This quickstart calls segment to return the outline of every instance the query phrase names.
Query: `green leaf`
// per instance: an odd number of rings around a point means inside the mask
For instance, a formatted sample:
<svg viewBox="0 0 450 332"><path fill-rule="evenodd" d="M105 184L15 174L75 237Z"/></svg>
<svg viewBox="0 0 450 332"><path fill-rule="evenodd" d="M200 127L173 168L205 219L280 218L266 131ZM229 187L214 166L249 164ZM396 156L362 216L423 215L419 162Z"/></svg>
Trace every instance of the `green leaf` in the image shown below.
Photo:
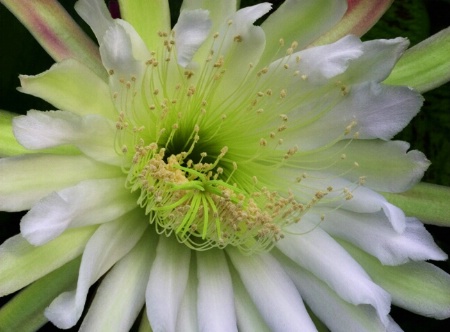
<svg viewBox="0 0 450 332"><path fill-rule="evenodd" d="M18 294L0 310L0 331L11 331L32 332L37 330L48 321L44 314L45 309L58 295L75 287L81 260L81 256L75 259L33 283Z"/></svg>
<svg viewBox="0 0 450 332"><path fill-rule="evenodd" d="M450 187L441 186L427 183L420 183L411 189L403 193L381 193L391 203L399 207L409 216L413 216L419 218L423 223L450 227Z"/></svg>

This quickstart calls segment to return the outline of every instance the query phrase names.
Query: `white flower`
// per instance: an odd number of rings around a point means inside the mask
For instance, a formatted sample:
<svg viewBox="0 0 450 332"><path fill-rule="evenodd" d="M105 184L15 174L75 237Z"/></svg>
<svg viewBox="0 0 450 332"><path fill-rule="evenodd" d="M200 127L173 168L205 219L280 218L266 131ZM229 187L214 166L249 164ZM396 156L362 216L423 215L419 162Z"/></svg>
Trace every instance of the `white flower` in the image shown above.
<svg viewBox="0 0 450 332"><path fill-rule="evenodd" d="M332 331L394 331L400 329L389 316L391 303L423 315L441 318L450 317L448 299L450 276L425 261L447 259L419 220L407 217L375 191L402 192L419 181L429 163L421 152L409 151L408 143L389 140L415 116L422 104L422 97L410 88L382 84L409 43L402 38L364 42L351 35L324 46L306 48L344 14L346 2L338 1L326 24L320 23L306 33L293 34L290 12L300 12L304 4L288 1L259 27L252 24L272 9L268 3L236 10L232 1L207 2L186 0L175 28L155 30L151 22L135 27L125 20L111 19L103 1L78 1L76 10L92 28L100 44L102 62L109 75L108 83L74 58L62 61L38 76L21 76L21 91L45 99L61 110L44 112L32 110L13 120L14 137L29 150L70 147L1 159L0 208L5 211L30 210L21 221L21 233L0 246L2 294L12 293L82 255L76 289L60 294L45 311L46 318L62 329L74 326L83 314L89 288L104 276L80 329L88 331L124 331L130 329L145 304L148 321L154 331L266 331L312 331L316 328L304 304ZM11 278L11 271L21 271L20 279Z"/></svg>

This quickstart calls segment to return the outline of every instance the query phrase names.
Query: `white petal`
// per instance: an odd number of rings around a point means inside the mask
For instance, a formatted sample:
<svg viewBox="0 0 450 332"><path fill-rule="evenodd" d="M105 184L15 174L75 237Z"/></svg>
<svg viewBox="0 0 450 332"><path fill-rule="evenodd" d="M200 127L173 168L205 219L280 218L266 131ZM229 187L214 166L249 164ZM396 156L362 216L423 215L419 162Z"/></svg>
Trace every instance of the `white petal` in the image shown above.
<svg viewBox="0 0 450 332"><path fill-rule="evenodd" d="M8 239L0 247L0 297L15 292L58 268L77 257L81 254L86 244L96 228L95 226L70 230L62 234L61 236L45 245L38 247L33 246L19 234Z"/></svg>
<svg viewBox="0 0 450 332"><path fill-rule="evenodd" d="M63 293L56 298L45 311L45 316L54 324L60 328L66 329L74 326L80 317L84 308L89 287L94 283L119 260L131 250L141 237L147 225L145 218L139 210L136 214L128 214L114 221L101 225L91 238L86 246L82 259L76 291L67 292Z"/></svg>
<svg viewBox="0 0 450 332"><path fill-rule="evenodd" d="M0 209L4 211L18 211L30 209L38 200L48 195L53 191L72 185L86 179L109 178L122 176L122 171L117 167L110 166L96 162L83 156L73 156L35 154L16 157L0 159L0 172L1 176L0 189Z"/></svg>
<svg viewBox="0 0 450 332"><path fill-rule="evenodd" d="M233 280L234 295L235 301L236 312L238 327L239 331L247 331L270 332L269 328L264 321L264 320L260 313L250 297L236 272L237 271L232 270L231 272Z"/></svg>
<svg viewBox="0 0 450 332"><path fill-rule="evenodd" d="M197 252L198 299L197 307L198 313L198 325L200 331L220 332L237 331L237 327L231 278L223 251L217 250L210 250L203 252Z"/></svg>
<svg viewBox="0 0 450 332"><path fill-rule="evenodd" d="M99 115L91 115L81 116L70 112L60 111L54 111L44 112L31 110L27 112L27 116L19 116L13 119L13 128L14 134L19 142L28 149L41 149L63 145L70 144L77 146L83 153L96 160L115 165L122 165L122 158L115 151L114 144L116 132L115 125L112 121L105 118Z"/></svg>
<svg viewBox="0 0 450 332"><path fill-rule="evenodd" d="M383 323L387 324L387 316L390 310L390 299L389 294L380 287L374 283L363 269L350 255L323 230L317 227L313 229L314 225L311 222L311 232L296 235L297 225L294 225L289 228L294 234L287 233L284 239L278 242L276 246L287 256L304 268L310 271L318 278L322 280L328 285L340 296L345 300L355 305L368 304L374 307ZM301 223L307 222L304 218Z"/></svg>
<svg viewBox="0 0 450 332"><path fill-rule="evenodd" d="M392 303L396 305L418 314L439 319L446 319L450 317L450 275L433 264L425 262L410 262L397 266L390 266L382 265L377 259L348 243L344 241L340 241L341 245L360 263L376 282L390 293L392 297Z"/></svg>
<svg viewBox="0 0 450 332"><path fill-rule="evenodd" d="M343 80L352 84L356 84L365 81L370 81L381 82L389 75L393 67L409 45L409 42L406 38L398 38L387 40L380 40L382 39L367 41L363 43L363 55L354 61L346 72L342 77Z"/></svg>
<svg viewBox="0 0 450 332"><path fill-rule="evenodd" d="M84 319L79 331L106 331L110 332L129 331L134 323L145 302L145 288L147 284L151 263L155 255L156 247L150 232L146 232L142 238L131 251L114 266L101 283L95 295L93 303L90 305L88 313Z"/></svg>
<svg viewBox="0 0 450 332"><path fill-rule="evenodd" d="M345 301L324 283L309 272L303 269L285 256L281 254L275 255L282 263L283 267L292 279L307 304L318 317L331 331L342 332L357 332L372 331L376 332L385 330L385 327L379 318L376 311L373 307L365 305L354 305Z"/></svg>
<svg viewBox="0 0 450 332"><path fill-rule="evenodd" d="M284 332L295 331L317 331L307 312L301 299L292 281L274 258L268 254L245 256L235 248L229 248L227 252L250 296L269 327L274 331Z"/></svg>
<svg viewBox="0 0 450 332"><path fill-rule="evenodd" d="M125 178L117 178L115 179L91 180L84 181L74 186L53 193L39 201L22 219L20 225L22 234L28 241L34 245L41 245L55 238L68 228L79 227L107 222L117 218L136 207L136 200L124 186Z"/></svg>
<svg viewBox="0 0 450 332"><path fill-rule="evenodd" d="M177 321L176 331L191 332L198 332L197 305L197 290L198 286L197 273L195 269L195 263L191 262L191 267L189 271L189 275L188 280L178 314Z"/></svg>
<svg viewBox="0 0 450 332"><path fill-rule="evenodd" d="M175 33L175 42L177 53L177 60L180 66L185 67L189 65L196 51L197 51L208 36L212 24L210 20L208 11L199 9L193 10L182 10L179 19L173 29Z"/></svg>
<svg viewBox="0 0 450 332"><path fill-rule="evenodd" d="M99 43L101 43L103 37L106 31L114 22L104 1L98 0L79 0L75 5L75 10L91 28L96 36Z"/></svg>
<svg viewBox="0 0 450 332"><path fill-rule="evenodd" d="M397 265L405 263L410 260L445 260L447 256L434 242L432 237L426 230L421 222L412 218L407 218L404 232L400 233L394 230L385 215L381 213L365 214L352 212L341 210L328 210L320 209L317 213L325 215L325 220L320 223L320 227L325 230L334 237L339 237L354 244L368 253L378 258L383 264L390 265ZM321 219L317 216L317 223Z"/></svg>
<svg viewBox="0 0 450 332"><path fill-rule="evenodd" d="M152 266L146 292L146 299L147 313L151 326L154 331L175 331L179 309L187 283L189 273L190 257L191 251L184 245L162 235L159 239L157 250L156 258Z"/></svg>

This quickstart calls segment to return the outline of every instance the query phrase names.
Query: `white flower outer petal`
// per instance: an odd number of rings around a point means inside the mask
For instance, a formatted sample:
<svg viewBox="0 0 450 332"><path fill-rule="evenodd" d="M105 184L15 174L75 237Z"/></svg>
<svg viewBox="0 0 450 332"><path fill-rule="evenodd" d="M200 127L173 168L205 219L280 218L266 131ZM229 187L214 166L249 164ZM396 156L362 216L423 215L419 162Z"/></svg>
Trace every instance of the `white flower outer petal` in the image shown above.
<svg viewBox="0 0 450 332"><path fill-rule="evenodd" d="M96 293L93 301L79 331L105 331L112 332L129 331L142 308L145 302L145 288L147 284L150 268L156 252L155 239L148 230L133 249L114 266L101 283Z"/></svg>
<svg viewBox="0 0 450 332"><path fill-rule="evenodd" d="M220 250L210 250L203 252L197 252L198 300L197 304L198 318L198 326L200 331L223 332L228 332L237 331L237 327L231 278L224 253Z"/></svg>
<svg viewBox="0 0 450 332"><path fill-rule="evenodd" d="M104 223L115 219L123 215L136 207L136 200L130 192L124 188L125 178L116 178L114 179L90 180L80 182L75 186L71 187L52 193L41 200L22 218L20 226L22 235L33 245L41 245L57 237L68 228L80 227L88 225Z"/></svg>
<svg viewBox="0 0 450 332"><path fill-rule="evenodd" d="M114 22L108 9L104 1L98 0L79 0L75 5L75 10L92 29L99 43L101 43L104 35L106 31Z"/></svg>
<svg viewBox="0 0 450 332"><path fill-rule="evenodd" d="M367 332L371 331L376 332L384 330L385 326L379 318L376 311L372 306L364 305L354 305L345 301L321 280L317 278L311 273L303 269L285 256L279 253L274 253L298 289L307 304L323 323L324 322L331 331L342 332L354 331L357 332Z"/></svg>
<svg viewBox="0 0 450 332"><path fill-rule="evenodd" d="M85 248L82 259L77 286L77 290L63 293L56 298L45 311L45 316L55 325L59 328L66 329L75 325L83 312L89 287L94 283L119 260L129 252L135 245L141 237L147 225L142 212L138 210L137 213L128 214L113 221L101 225L90 239Z"/></svg>
<svg viewBox="0 0 450 332"><path fill-rule="evenodd" d="M33 246L19 234L8 239L0 247L0 296L8 295L26 286L32 282L55 270L80 255L89 239L97 228L96 226L91 226L67 231L59 237L43 246L37 247Z"/></svg>
<svg viewBox="0 0 450 332"><path fill-rule="evenodd" d="M239 331L247 331L270 332L269 328L264 321L260 313L250 297L238 275L236 271L233 268L230 272L232 277L234 292L235 304L238 327Z"/></svg>
<svg viewBox="0 0 450 332"><path fill-rule="evenodd" d="M195 53L200 47L208 36L212 25L208 11L199 9L194 10L185 10L181 11L179 18L173 29L175 33L175 42L177 53L177 60L179 65L186 68L190 63Z"/></svg>
<svg viewBox="0 0 450 332"><path fill-rule="evenodd" d="M345 241L338 241L364 268L371 276L374 281L389 292L392 297L392 303L405 309L423 316L432 317L438 319L445 319L450 318L450 275L433 264L425 262L410 262L397 266L387 266L383 265L374 257L357 248Z"/></svg>
<svg viewBox="0 0 450 332"><path fill-rule="evenodd" d="M361 266L335 241L324 231L318 227L314 228L314 224L310 223L312 231L298 235L294 233L299 229L297 224L288 228L293 234L286 233L285 238L276 244L277 248L281 250L285 255L302 267L313 273L316 277L322 280L340 296L345 300L355 305L368 304L374 307L383 323L387 326L387 316L390 310L390 295L373 282ZM302 223L309 222L303 218Z"/></svg>
<svg viewBox="0 0 450 332"><path fill-rule="evenodd" d="M0 159L0 210L11 212L30 209L35 203L55 190L74 185L83 180L88 179L109 178L122 176L123 174L120 168L102 164L82 156L70 156L37 154Z"/></svg>
<svg viewBox="0 0 450 332"><path fill-rule="evenodd" d="M147 313L151 326L154 331L164 331L171 332L175 331L179 309L187 283L189 272L191 250L184 245L177 242L174 240L163 235L159 237L159 242L157 248L156 258L152 266L146 292L146 299Z"/></svg>
<svg viewBox="0 0 450 332"><path fill-rule="evenodd" d="M382 264L389 265L397 265L405 263L411 260L443 260L447 259L447 255L435 244L432 237L426 230L422 223L416 219L412 218L406 218L405 229L401 234L393 229L386 216L380 213L366 214L356 213L340 209L336 210L322 208L314 211L317 215L309 214L309 218L316 218L315 223L319 223L321 228L334 237L340 238L350 242L372 255L378 258ZM324 221L320 223L320 216L322 214L327 216Z"/></svg>
<svg viewBox="0 0 450 332"><path fill-rule="evenodd" d="M261 26L264 30L267 40L267 44L265 52L263 56L264 61L268 61L274 56L274 52L279 46L279 39L283 38L288 47L295 40L301 49L305 48L311 43L333 27L343 16L347 8L347 2L342 0L287 0L273 13L263 22Z"/></svg>
<svg viewBox="0 0 450 332"><path fill-rule="evenodd" d="M71 112L59 111L54 111L44 112L32 110L27 112L27 116L19 116L13 119L13 128L14 134L19 142L25 147L29 149L41 149L68 144L72 144L79 148L82 152L93 159L114 165L121 165L124 159L116 153L114 143L116 131L114 122L98 115L92 115L80 116Z"/></svg>
<svg viewBox="0 0 450 332"><path fill-rule="evenodd" d="M227 253L236 268L243 283L250 296L266 322L272 331L280 332L309 331L316 331L316 327L309 316L305 308L301 298L292 281L287 275L278 262L270 254L265 254L249 256L244 256L238 249L232 248L228 248Z"/></svg>
<svg viewBox="0 0 450 332"><path fill-rule="evenodd" d="M198 326L197 309L197 292L198 284L196 267L195 261L192 261L190 265L189 274L187 283L181 304L179 310L177 320L177 325L175 331L192 332L198 332L199 330Z"/></svg>
<svg viewBox="0 0 450 332"><path fill-rule="evenodd" d="M74 59L67 59L53 65L49 70L35 76L20 75L21 87L17 90L38 97L47 101L58 109L71 112L82 115L89 114L100 114L110 119L115 119L115 108L112 102L108 84L106 83L88 68Z"/></svg>

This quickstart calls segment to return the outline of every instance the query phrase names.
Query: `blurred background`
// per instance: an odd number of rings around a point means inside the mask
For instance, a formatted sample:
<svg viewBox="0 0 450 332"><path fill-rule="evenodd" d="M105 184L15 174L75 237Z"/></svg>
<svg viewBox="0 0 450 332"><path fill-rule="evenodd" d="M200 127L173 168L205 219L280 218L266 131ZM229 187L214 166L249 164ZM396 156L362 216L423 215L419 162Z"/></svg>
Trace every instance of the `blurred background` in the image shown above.
<svg viewBox="0 0 450 332"><path fill-rule="evenodd" d="M28 109L53 110L52 106L37 98L19 93L16 89L19 85L18 74L35 75L47 70L54 62L26 30L5 7L0 5L0 109L11 111L24 115ZM425 104L421 112L413 120L396 138L410 142L411 148L423 151L432 163L423 180L432 183L450 186L450 83L425 94ZM366 40L382 38L407 37L413 45L444 28L450 25L450 0L397 0L379 22L362 38ZM422 317L394 307L392 311L392 316L406 332L413 331L450 331L450 320L441 321ZM0 212L0 243L19 232L19 221L24 213L8 213ZM450 229L428 226L438 245L450 255ZM82 27L93 37L93 35L87 26L73 10L74 0L60 0L62 4ZM171 0L172 23L177 21L181 0ZM450 273L450 262L436 262L435 264ZM241 8L263 1L241 0ZM47 324L41 331L57 331L51 324ZM284 1L271 1L275 7ZM6 301L11 297L4 297L1 301ZM67 331L78 331L77 327Z"/></svg>

